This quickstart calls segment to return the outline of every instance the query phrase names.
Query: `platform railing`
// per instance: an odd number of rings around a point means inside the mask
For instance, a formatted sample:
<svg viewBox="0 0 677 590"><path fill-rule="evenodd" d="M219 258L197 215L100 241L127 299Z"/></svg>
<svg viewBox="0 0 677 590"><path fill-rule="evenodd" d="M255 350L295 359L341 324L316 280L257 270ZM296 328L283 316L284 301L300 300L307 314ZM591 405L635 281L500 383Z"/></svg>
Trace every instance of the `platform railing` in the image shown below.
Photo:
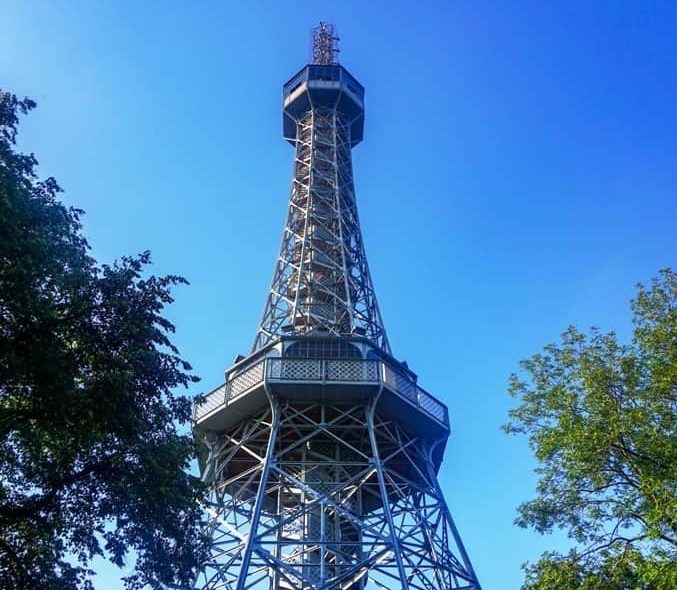
<svg viewBox="0 0 677 590"><path fill-rule="evenodd" d="M360 359L318 359L296 358L268 358L267 378L274 380L293 380L355 382L364 382L379 383L379 361Z"/></svg>
<svg viewBox="0 0 677 590"><path fill-rule="evenodd" d="M449 428L448 408L434 397L430 394L421 388L417 386L417 405L428 414Z"/></svg>
<svg viewBox="0 0 677 590"><path fill-rule="evenodd" d="M265 364L266 359L262 358L257 361L240 372L226 384L227 390L227 399L232 400L263 381Z"/></svg>
<svg viewBox="0 0 677 590"><path fill-rule="evenodd" d="M381 382L389 389L408 401L445 426L449 426L448 410L445 405L416 384L411 378L391 364L379 360L363 359L322 359L269 357L256 359L254 363L243 368L227 382L205 395L200 403L196 403L194 409L194 420L199 420L221 405L233 400L263 382L265 378L271 381L311 381L341 383L363 383L376 384Z"/></svg>
<svg viewBox="0 0 677 590"><path fill-rule="evenodd" d="M226 402L227 398L226 392L228 383L224 383L210 392L204 395L199 403L195 402L193 410L193 419L198 420Z"/></svg>

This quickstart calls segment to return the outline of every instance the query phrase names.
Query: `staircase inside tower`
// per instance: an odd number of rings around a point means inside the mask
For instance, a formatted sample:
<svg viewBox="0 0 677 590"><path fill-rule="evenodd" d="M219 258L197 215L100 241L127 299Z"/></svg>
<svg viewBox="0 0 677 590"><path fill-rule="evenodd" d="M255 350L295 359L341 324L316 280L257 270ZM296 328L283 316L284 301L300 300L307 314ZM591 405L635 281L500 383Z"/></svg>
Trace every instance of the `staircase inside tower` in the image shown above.
<svg viewBox="0 0 677 590"><path fill-rule="evenodd" d="M351 281L345 279L354 274L354 229L346 226L342 208L352 207L351 203L345 203L345 195L351 193L343 185L345 172L339 173L339 169L346 164L346 152L349 148L349 127L334 113L324 108L308 112L298 123L297 148L294 185L291 197L291 211L288 225L294 241L293 252L290 262L291 271L288 280L290 298L294 303L290 311L289 322L281 327L285 333L298 332L302 333L317 332L344 334L351 334L351 302L356 300L358 293Z"/></svg>

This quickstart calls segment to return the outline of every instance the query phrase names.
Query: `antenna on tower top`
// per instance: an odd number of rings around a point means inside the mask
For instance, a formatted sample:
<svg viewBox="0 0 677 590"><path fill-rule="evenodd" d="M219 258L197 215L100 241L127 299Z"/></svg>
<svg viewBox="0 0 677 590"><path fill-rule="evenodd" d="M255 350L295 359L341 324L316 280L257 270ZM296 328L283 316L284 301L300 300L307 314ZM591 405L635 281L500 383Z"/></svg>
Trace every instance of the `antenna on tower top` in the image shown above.
<svg viewBox="0 0 677 590"><path fill-rule="evenodd" d="M339 38L336 34L335 27L333 24L321 21L312 31L312 63L318 65L338 65L338 59L337 54L339 53L338 44Z"/></svg>

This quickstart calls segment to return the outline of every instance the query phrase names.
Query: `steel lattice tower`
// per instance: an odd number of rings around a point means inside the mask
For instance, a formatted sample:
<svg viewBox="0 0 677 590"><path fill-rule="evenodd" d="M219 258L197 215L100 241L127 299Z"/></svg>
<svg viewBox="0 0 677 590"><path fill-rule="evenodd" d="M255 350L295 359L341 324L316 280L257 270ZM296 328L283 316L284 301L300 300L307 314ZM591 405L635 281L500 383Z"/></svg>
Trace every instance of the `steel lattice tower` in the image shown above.
<svg viewBox="0 0 677 590"><path fill-rule="evenodd" d="M283 135L295 148L293 180L286 223L270 291L251 354L227 370L225 383L204 397L195 407L194 430L207 444L200 465L203 479L210 485L207 532L211 539L211 553L196 584L202 589L263 590L404 590L481 589L436 478L449 432L447 407L419 386L414 372L391 356L368 268L357 214L350 150L362 140L364 116L364 89L337 61L337 40L332 26L322 22L313 32L313 61L283 86Z"/></svg>

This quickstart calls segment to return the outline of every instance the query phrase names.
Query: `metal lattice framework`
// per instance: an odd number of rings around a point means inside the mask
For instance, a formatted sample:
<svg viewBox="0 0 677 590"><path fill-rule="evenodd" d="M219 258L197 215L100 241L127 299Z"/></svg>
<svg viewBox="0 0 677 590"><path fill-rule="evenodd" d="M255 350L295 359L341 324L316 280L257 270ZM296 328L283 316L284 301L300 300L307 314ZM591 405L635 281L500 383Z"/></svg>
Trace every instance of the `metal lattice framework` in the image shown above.
<svg viewBox="0 0 677 590"><path fill-rule="evenodd" d="M286 224L269 295L252 350L258 350L279 335L319 333L339 336L364 335L389 353L389 347L369 271L356 207L351 158L351 125L336 108L320 106L310 109L297 123L296 147L292 187Z"/></svg>
<svg viewBox="0 0 677 590"><path fill-rule="evenodd" d="M364 117L364 88L337 62L334 29L323 22L314 32L314 63L304 67L283 86L283 133L295 148L292 186L285 226L271 287L251 353L226 371L226 382L199 400L194 410L194 433L207 444L200 466L203 480L209 485L206 532L211 540L211 550L195 585L205 590L481 590L436 478L449 432L448 408L419 385L414 371L391 356L368 267L355 201L351 149L362 140Z"/></svg>
<svg viewBox="0 0 677 590"><path fill-rule="evenodd" d="M212 555L201 574L200 587L212 590L294 589L339 590L419 590L480 589L437 482L431 444L404 431L399 423L381 417L375 410L377 400L367 404L294 403L271 399L271 407L243 423L230 433L211 437L205 475L211 483L208 532L213 540Z"/></svg>
<svg viewBox="0 0 677 590"><path fill-rule="evenodd" d="M337 54L339 52L338 45L339 38L336 34L334 25L326 22L320 22L318 26L313 29L312 38L312 46L311 53L312 63L320 65L334 65L338 63Z"/></svg>

